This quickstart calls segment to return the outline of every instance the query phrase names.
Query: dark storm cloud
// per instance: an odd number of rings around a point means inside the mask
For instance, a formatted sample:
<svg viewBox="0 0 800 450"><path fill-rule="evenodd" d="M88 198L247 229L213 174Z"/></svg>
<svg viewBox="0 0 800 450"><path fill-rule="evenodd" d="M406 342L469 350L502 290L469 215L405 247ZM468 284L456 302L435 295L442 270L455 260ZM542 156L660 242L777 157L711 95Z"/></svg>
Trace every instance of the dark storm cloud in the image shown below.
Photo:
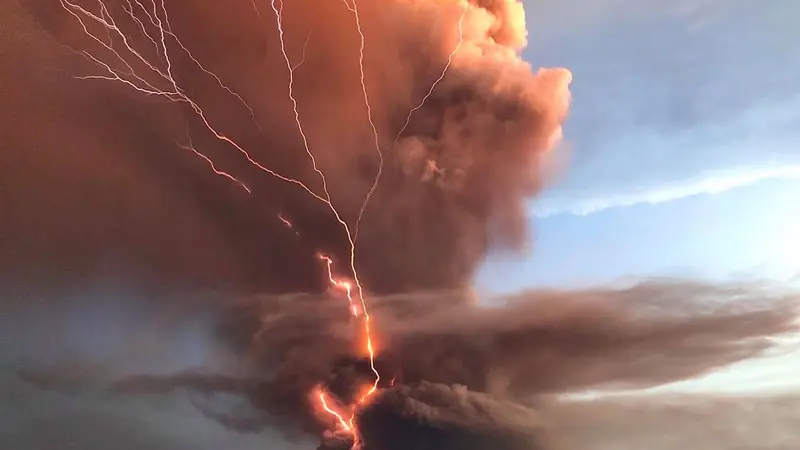
<svg viewBox="0 0 800 450"><path fill-rule="evenodd" d="M388 450L419 449L463 450L496 448L506 450L535 450L545 448L542 440L544 424L533 410L508 401L501 401L482 394L471 393L463 386L452 387L423 383L413 388L404 386L389 390L360 415L359 421L364 430L365 449L384 449Z"/></svg>
<svg viewBox="0 0 800 450"><path fill-rule="evenodd" d="M773 346L772 337L795 331L797 294L767 286L745 285L723 287L678 281L643 283L626 289L601 289L590 291L528 292L500 300L495 307L480 307L464 292L435 293L428 295L405 295L372 300L379 355L378 365L385 378L413 386L424 382L467 385L471 390L509 399L533 399L536 395L603 387L645 387L688 379L741 360L761 355ZM278 417L292 410L316 383L335 385L340 377L349 378L348 384L363 383L370 370L331 372L331 368L363 345L360 335L354 335L347 315L335 301L327 304L309 296L267 297L239 307L221 333L239 344L270 379L254 401Z"/></svg>
<svg viewBox="0 0 800 450"><path fill-rule="evenodd" d="M396 141L409 113L431 87L455 46L464 4L434 0L394 1L359 0L358 7L366 40L365 79L384 160L383 177L362 223L356 260L374 312L380 368L399 382L360 413L368 448L380 448L406 430L443 448L474 448L487 440L514 449L539 443L541 430L529 428L530 410L505 401L600 385L649 385L683 379L767 350L769 337L792 329L794 297L750 286L716 287L684 283L644 284L624 291L525 292L490 309L479 307L465 289L489 249L517 248L527 240L524 202L542 187L542 161L559 137L569 102L567 71L535 71L518 57L526 42L523 6L515 0L470 2L462 27L464 41L446 77ZM275 179L247 163L240 152L210 135L190 109L105 81L74 79L101 70L70 49L87 49L106 59L113 56L86 37L73 16L56 4L3 1L0 84L9 96L0 126L2 272L5 286L28 300L59 297L32 293L44 279L48 288L82 287L92 280L110 278L154 292L149 302L173 304L161 290L213 287L230 299L255 289L267 294L223 305L178 300L178 321L215 317L215 338L250 364L211 375L197 371L166 375L78 377L71 390L101 386L107 392L139 397L187 390L197 396L191 402L205 415L238 432L277 426L286 433L319 433L326 425L316 418L308 395L320 383L344 397L366 374L353 352L365 345L343 299L323 293L326 283L317 252L332 254L341 272L348 257L345 235L327 208L293 185ZM221 132L237 141L263 164L321 190L296 130L287 91L286 71L269 4L244 1L213 9L199 1L166 2L171 28L198 61L243 98L254 114L197 66L168 35L174 76ZM298 66L295 87L301 119L338 211L353 224L379 165L359 82L358 39L354 18L344 3L298 0L285 5L283 26L289 55ZM18 371L27 384L60 390L71 377L59 370L39 371ZM194 144L252 189L252 196L178 144L187 142L187 128ZM254 407L245 414L213 405L217 395L242 396ZM155 61L160 57L140 33L129 40ZM110 15L124 17L126 2L107 2ZM740 311L722 300L747 298L751 309ZM44 316L52 309L43 300L32 306ZM136 23L119 17L119 25L135 31ZM25 328L49 337L52 329ZM97 3L85 2L83 6L99 14ZM283 225L278 214L292 221L293 229Z"/></svg>

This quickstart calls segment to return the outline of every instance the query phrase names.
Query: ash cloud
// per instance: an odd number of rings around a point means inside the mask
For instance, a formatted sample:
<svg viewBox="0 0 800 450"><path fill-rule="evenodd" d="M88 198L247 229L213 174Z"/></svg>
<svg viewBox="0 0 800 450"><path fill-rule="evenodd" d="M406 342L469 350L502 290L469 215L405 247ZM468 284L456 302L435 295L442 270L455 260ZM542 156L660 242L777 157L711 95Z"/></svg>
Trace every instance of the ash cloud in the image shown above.
<svg viewBox="0 0 800 450"><path fill-rule="evenodd" d="M770 286L744 285L724 287L676 281L643 283L623 290L602 289L576 292L527 292L489 307L476 305L464 291L373 297L373 313L379 356L376 365L385 378L375 399L356 416L367 448L492 448L491 441L503 448L552 448L549 442L563 440L552 427L552 394L600 388L643 388L690 379L735 362L776 353L774 338L796 331L797 294ZM195 370L164 374L136 374L87 380L86 376L67 376L63 370L44 374L19 372L20 378L43 389L68 393L100 389L112 395L132 396L173 395L184 391L197 397L193 404L205 417L239 433L278 431L289 441L319 434L326 436L322 448L350 448L346 437L325 432L334 425L315 411L311 390L321 383L345 401L354 393L341 389L371 382L369 366L352 351L363 344L339 298L304 294L257 297L242 301L225 314L215 334L239 353L247 364L221 372ZM247 406L231 406L219 396L239 397Z"/></svg>
<svg viewBox="0 0 800 450"><path fill-rule="evenodd" d="M502 411L508 399L535 406L536 399L553 394L600 388L643 388L689 379L735 362L768 354L774 346L773 338L796 330L797 293L769 286L745 285L723 287L675 280L644 283L625 289L550 292L530 291L488 307L477 306L468 292L431 293L374 298L372 304L379 358L376 363L386 382L395 379L397 390L385 384L388 401L377 400L378 416L397 414L414 423L417 413L407 412L398 397L408 393L416 403L431 401L425 421L436 429L438 417L448 415L449 406L458 410L475 395L477 404L490 397L499 402L488 411L475 406L471 419L477 428L505 421L493 411ZM363 344L339 303L310 296L261 297L239 305L219 332L242 348L258 372L269 377L250 399L285 429L302 422L313 428L315 421L303 399L316 383L354 385L370 382L368 366L353 370L331 370ZM454 385L468 386L454 395L447 392ZM362 417L371 418L370 406ZM536 435L539 428L525 432ZM251 319L250 330L244 325Z"/></svg>
<svg viewBox="0 0 800 450"><path fill-rule="evenodd" d="M546 445L538 422L531 424L532 408L517 405L547 394L600 386L647 386L685 379L769 350L772 336L793 330L795 294L751 286L710 286L687 282L642 284L626 290L522 293L491 308L479 307L467 290L474 271L489 250L517 250L528 241L525 202L542 188L544 159L560 137L569 104L569 72L559 69L537 71L518 57L525 44L524 14L519 1L359 0L360 21L365 37L365 81L384 159L383 176L361 224L356 261L373 308L381 366L398 379L359 414L368 449L433 442L440 448L479 448L486 439L512 449ZM116 280L150 293L147 307L178 306L180 322L213 316L213 338L247 363L212 375L199 371L96 378L65 384L66 374L18 371L21 380L46 390L77 386L137 397L186 390L197 396L193 404L203 415L239 432L276 428L293 436L319 435L326 428L309 406L309 389L318 384L352 386L365 376L353 349L363 345L342 299L330 294L317 253L330 254L342 268L349 257L344 233L328 209L296 187L255 169L237 151L212 137L187 107L137 93L120 84L74 78L101 70L70 49L87 49L105 58L113 56L87 37L67 11L38 1L1 1L0 86L9 94L0 125L0 196L5 212L0 224L2 288L14 309L32 307L46 317L50 300L68 298L98 280ZM252 113L171 42L174 75L218 129L241 144L262 164L321 189L296 130L287 91L287 75L269 3L235 2L220 10L194 0L165 3L173 30L196 59L245 100ZM356 218L379 164L359 81L359 38L354 18L344 3L296 0L283 7L286 50L296 64L295 88L301 120L338 212L351 224ZM193 144L250 187L253 195L212 172L206 162L181 147L190 132ZM457 40L464 5L463 42L446 76L403 130L407 115L439 76ZM175 300L168 294L210 288L244 300L209 303ZM213 406L215 395L242 396L253 408L246 413ZM107 2L110 13L123 15L126 1ZM147 49L148 38L133 34L130 42ZM411 434L419 443L397 438L399 432ZM288 229L277 214L292 220ZM96 3L79 3L95 12Z"/></svg>
<svg viewBox="0 0 800 450"><path fill-rule="evenodd" d="M499 401L486 395L471 393L463 386L452 387L423 383L413 388L403 386L386 392L360 416L359 421L364 430L364 448L389 450L415 448L426 448L448 450L459 450L498 448L510 450L535 450L545 448L541 432L545 427L538 415L532 410L508 401Z"/></svg>
<svg viewBox="0 0 800 450"><path fill-rule="evenodd" d="M322 251L346 262L349 250L344 232L327 207L293 184L282 182L250 165L238 150L214 138L187 106L143 95L119 83L74 78L105 73L72 49L87 50L105 61L114 61L114 55L86 36L74 17L62 8L31 1L5 1L8 14L2 73L3 86L13 86L2 124L4 197L7 213L0 230L7 248L0 262L8 284L67 283L104 276L179 287L202 286L252 292L320 291L326 287L315 254ZM514 1L470 3L463 24L464 40L445 78L398 138L409 113L439 76L458 40L458 24L466 4L433 0L382 2L363 0L358 5L365 42L365 81L384 159L383 176L361 223L357 260L363 280L373 294L458 287L466 283L488 249L496 244L516 244L525 240L524 200L539 190L539 163L567 112L569 73L556 68L538 73L518 57L525 34L522 5ZM173 74L221 133L231 137L263 164L323 192L295 125L288 93L288 76L269 2L235 2L221 11L209 10L203 1L166 2L171 28L194 57L244 100L253 113L195 64L169 36ZM296 67L294 91L310 147L326 177L333 202L344 219L353 224L375 176L379 161L359 81L359 38L354 17L343 2L288 1L283 10L284 48ZM125 1L107 1L108 9L144 56L159 64L153 45L125 15ZM187 127L194 145L252 189L252 196L229 180L214 174L206 162L178 145L188 143ZM155 85L158 79L138 62L132 68ZM97 2L77 2L90 11L99 12ZM105 32L94 23L88 28L105 40ZM290 231L277 217L279 213L295 225ZM128 70L116 60L113 67Z"/></svg>

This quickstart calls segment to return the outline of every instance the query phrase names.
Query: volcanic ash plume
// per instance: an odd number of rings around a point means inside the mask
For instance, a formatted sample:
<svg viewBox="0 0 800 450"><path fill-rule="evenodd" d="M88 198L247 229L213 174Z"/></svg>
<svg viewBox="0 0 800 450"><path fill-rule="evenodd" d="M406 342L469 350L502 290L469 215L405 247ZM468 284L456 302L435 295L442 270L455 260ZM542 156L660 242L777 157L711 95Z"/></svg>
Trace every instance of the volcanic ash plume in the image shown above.
<svg viewBox="0 0 800 450"><path fill-rule="evenodd" d="M756 286L710 286L687 282L647 283L626 289L573 292L526 292L481 308L468 290L476 268L490 250L517 249L527 241L527 200L541 189L543 160L559 141L569 105L571 74L563 69L534 69L520 58L526 32L522 2L511 0L390 0L254 2L243 0L212 8L204 1L61 2L62 9L31 0L9 10L16 27L3 42L2 81L16 85L8 100L14 119L0 122L1 167L10 167L6 195L10 211L0 223L0 232L16 236L0 259L6 277L79 285L100 275L163 288L225 287L241 301L212 306L187 305L218 314L213 336L247 361L246 367L219 374L189 372L166 376L131 376L109 382L109 390L125 395L186 389L209 401L195 402L205 415L236 431L281 430L288 434L326 435L324 446L352 445L355 437L365 449L534 449L544 447L544 423L532 406L542 395L602 386L650 386L691 377L770 349L770 337L793 329L794 295ZM262 168L302 182L315 194L324 191L298 129L297 117L337 213L349 226L355 245L355 264L370 308L380 382L377 393L339 421L321 405L320 389L329 394L330 407L346 410L374 380L360 317L354 320L339 290L330 290L321 253L332 258L335 276L350 276L348 236L330 208L295 183L280 180ZM240 395L256 408L247 415L213 405L213 393ZM173 94L149 94L117 80L98 79L96 74L135 81ZM382 174L356 231L355 225L378 172ZM24 374L28 382L53 388L53 378ZM41 117L48 118L49 133L41 133ZM33 75L20 67L43 67ZM339 433L352 425L359 433Z"/></svg>
<svg viewBox="0 0 800 450"><path fill-rule="evenodd" d="M18 60L4 59L5 77L19 85L9 101L16 120L0 125L9 161L9 208L0 232L18 236L2 257L7 279L46 276L49 285L101 275L220 289L220 285L260 292L317 291L327 287L316 253L335 257L337 267L344 271L350 256L347 235L328 207L296 184L277 179L247 160L244 149L257 164L303 183L320 196L324 188L305 149L290 100L287 61L293 69L292 91L309 149L325 177L334 207L356 236L355 224L380 167L382 175L358 225L356 261L364 286L373 294L464 286L491 246L515 247L526 239L526 199L539 191L541 161L558 140L569 103L570 72L563 69L536 69L520 59L526 32L521 1L358 0L358 23L346 1L293 0L282 3L235 1L218 10L199 0L179 2L109 0L66 2L54 9L29 0L25 36L4 45L30 45L30 35L39 36L37 52L15 52ZM170 95L146 94L154 88L185 93L196 105L169 101ZM214 173L208 162L184 147L191 145L243 185ZM52 133L40 134L41 116L53 121ZM364 37L363 87L361 81L359 28ZM162 50L158 20L172 31L163 33L167 51ZM34 78L18 68L41 65ZM137 86L96 78L120 76ZM92 18L92 14L118 28L125 37ZM69 49L87 53L109 68ZM214 135L208 126L240 147ZM19 157L35 150L36 157Z"/></svg>
<svg viewBox="0 0 800 450"><path fill-rule="evenodd" d="M644 283L624 289L548 292L532 291L497 300L492 307L480 307L464 292L400 295L372 299L373 317L377 325L379 354L377 366L384 377L382 394L358 414L362 432L380 449L399 439L391 430L405 433L418 426L420 439L477 439L508 431L511 441L543 440L544 420L529 421L538 414L507 401L534 405L538 396L596 388L643 388L689 379L729 364L763 354L773 346L772 337L795 331L797 294L766 286L744 285L724 287L677 281ZM321 416L309 416L303 400L314 386L323 382L338 398L347 399L354 394L349 389L370 384L370 366L351 351L361 346L360 337L348 332L349 318L332 304L313 296L262 297L242 304L221 333L246 348L267 378L253 384L248 394L253 402L269 413L269 422L288 430L300 424L312 429ZM388 416L398 419L397 425L383 423ZM245 326L247 319L259 314L260 318Z"/></svg>

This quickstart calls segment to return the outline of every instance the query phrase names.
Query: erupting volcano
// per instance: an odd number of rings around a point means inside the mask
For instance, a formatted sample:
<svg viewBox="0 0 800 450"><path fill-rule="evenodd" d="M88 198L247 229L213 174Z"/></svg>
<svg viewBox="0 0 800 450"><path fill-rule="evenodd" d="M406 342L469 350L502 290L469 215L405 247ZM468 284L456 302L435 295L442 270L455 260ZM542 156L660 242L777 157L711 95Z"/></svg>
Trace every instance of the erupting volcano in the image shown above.
<svg viewBox="0 0 800 450"><path fill-rule="evenodd" d="M245 399L257 413L228 409L211 401L195 405L208 417L235 431L279 430L288 437L322 436L322 449L546 449L546 427L536 411L539 396L599 386L650 386L683 379L759 354L771 346L768 337L793 329L793 297L759 289L678 282L645 283L625 289L574 291L529 291L479 304L471 288L474 273L489 252L516 251L527 247L531 200L542 189L548 159L558 148L571 99L572 74L563 68L539 68L521 58L527 35L523 2L516 0L238 0L211 5L200 0L60 0L60 8L22 1L32 29L43 30L42 54L52 57L51 69L35 75L35 88L48 102L24 105L69 121L55 142L22 114L15 126L31 148L59 148L52 159L42 156L10 185L24 198L45 189L33 180L59 180L71 188L46 193L59 200L16 202L0 231L27 230L31 240L9 241L9 259L1 261L5 277L74 287L100 276L130 281L166 294L214 288L215 302L180 302L184 319L213 316L211 336L242 363L215 374L199 371L121 376L102 385L121 396L184 389L205 397L224 392ZM712 301L734 293L746 307ZM22 378L44 387L47 377L27 373ZM56 214L59 220L43 221L26 220Z"/></svg>

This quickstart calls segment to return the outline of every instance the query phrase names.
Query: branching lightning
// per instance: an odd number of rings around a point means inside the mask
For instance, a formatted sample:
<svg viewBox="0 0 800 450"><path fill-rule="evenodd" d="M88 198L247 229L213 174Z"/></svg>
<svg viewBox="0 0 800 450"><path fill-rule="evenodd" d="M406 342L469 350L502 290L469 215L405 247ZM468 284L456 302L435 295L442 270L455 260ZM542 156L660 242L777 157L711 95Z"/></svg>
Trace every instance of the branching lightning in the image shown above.
<svg viewBox="0 0 800 450"><path fill-rule="evenodd" d="M166 41L167 32L162 21L159 17L155 0L152 1L154 14L152 22L156 24L159 36L158 45L161 55L165 61L165 66L162 70L146 58L132 46L127 36L118 26L103 2L98 0L101 12L99 16L68 0L60 0L62 7L77 19L87 36L102 46L114 55L118 61L126 67L127 72L116 70L107 63L85 50L80 52L91 61L106 70L107 75L90 75L77 78L84 79L95 79L120 82L145 95L161 96L173 101L188 104L210 132L219 140L228 144L244 155L248 162L259 169L283 181L297 185L315 198L323 202L326 200L299 180L278 173L263 165L253 158L248 151L231 138L220 132L213 126L202 108L180 88L172 73L172 64ZM100 39L87 28L86 18L96 22L113 35L119 36L126 51L132 55L159 77L162 82L166 82L171 88L166 90L158 88L141 76L136 74L130 62L115 49ZM162 0L160 13L167 17L167 12ZM149 32L144 31L150 41L157 41ZM140 0L133 0L139 4Z"/></svg>
<svg viewBox="0 0 800 450"><path fill-rule="evenodd" d="M360 38L359 59L360 81L367 114L367 119L373 133L375 148L379 157L379 163L376 175L371 186L359 211L355 226L353 239L356 241L358 236L360 223L371 198L378 186L383 170L384 161L379 139L377 128L374 123L372 115L372 110L366 85L364 65L365 37L361 25L360 16L358 10L358 4L356 0L350 5L347 0L342 0L344 4L354 15L356 28Z"/></svg>
<svg viewBox="0 0 800 450"><path fill-rule="evenodd" d="M366 109L367 119L373 134L375 147L379 157L379 164L375 178L361 206L352 231L333 204L325 175L319 167L310 146L300 115L298 103L294 93L294 71L303 64L310 35L305 40L301 62L293 65L286 50L283 23L283 0L269 0L275 17L280 46L288 74L288 96L291 103L296 126L314 171L321 181L322 195L318 193L300 180L283 175L261 164L242 146L215 127L203 108L182 89L173 72L173 60L170 54L171 43L177 45L203 73L213 78L220 87L233 96L248 110L253 121L260 130L254 111L241 96L225 85L219 77L200 62L173 32L164 0L124 0L121 8L134 23L140 33L153 47L156 58L151 60L135 47L130 36L124 32L103 0L97 0L100 13L96 13L68 0L59 0L63 9L75 18L88 38L98 44L113 57L110 63L84 49L78 52L103 70L103 74L77 77L88 80L103 80L121 83L146 96L158 96L173 102L187 104L214 137L238 151L253 166L285 182L294 184L328 207L346 234L349 245L349 264L353 281L339 278L334 275L332 258L324 255L318 257L324 262L330 287L346 294L352 316L362 319L366 351L375 378L371 386L362 393L348 409L350 416L347 420L339 407L333 405L329 396L321 386L314 391L322 409L335 420L341 430L353 436L357 446L359 437L355 422L356 412L377 390L381 377L375 366L375 354L370 317L355 262L355 251L360 222L379 183L383 170L384 160L367 88L364 65L365 38L356 0L342 0L355 19L355 25L360 38L359 57L360 83ZM189 136L188 144L177 144L205 161L215 174L227 178L252 194L247 185L231 174L219 168L211 158L197 149ZM462 24L468 8L467 4L459 22L459 42L451 54L442 73L419 104L410 111L405 124L398 135L395 144L409 123L414 112L422 107L437 85L444 77L462 41ZM108 39L104 40L90 30L90 25L101 27ZM293 228L292 223L279 213L278 218L289 228ZM256 0L251 4L260 18L260 13ZM142 20L137 13L145 14L146 19Z"/></svg>
<svg viewBox="0 0 800 450"><path fill-rule="evenodd" d="M212 159L211 159L196 149L192 143L191 136L187 133L188 144L175 143L180 147L193 152L199 157L207 162L210 166L213 172L216 174L226 178L236 183L244 189L248 194L252 194L251 189L244 183L229 173L225 171L218 169Z"/></svg>
<svg viewBox="0 0 800 450"><path fill-rule="evenodd" d="M452 52L449 54L448 59L439 77L434 82L426 94L418 104L410 110L403 125L397 134L392 147L396 147L402 135L410 123L412 117L415 112L423 107L425 103L432 94L437 86L444 78L451 65L454 58L463 43L463 23L467 13L469 10L469 3L465 0L464 1L464 7L458 23L458 40Z"/></svg>
<svg viewBox="0 0 800 450"><path fill-rule="evenodd" d="M280 221L288 228L293 228L293 225L290 220L283 216L282 214L278 214L277 216Z"/></svg>
<svg viewBox="0 0 800 450"><path fill-rule="evenodd" d="M370 389L358 399L358 404L353 406L348 429L358 439L354 424L357 407L362 404L376 391L381 378L380 374L375 366L375 354L371 326L371 318L368 312L362 285L361 285L355 263L355 238L349 226L336 209L332 202L324 173L319 168L314 155L310 148L307 136L300 118L297 101L294 95L294 69L287 52L284 38L283 19L283 1L278 5L275 0L271 0L270 4L275 16L277 29L281 50L288 73L288 95L292 105L296 126L301 137L304 148L311 161L313 169L320 178L325 196L322 200L329 208L346 233L349 245L350 267L353 276L353 280L361 306L360 315L363 315L363 322L367 351L371 369L375 376L374 382ZM332 261L324 256L326 262L330 281L334 287L343 290L347 297L353 315L359 317L359 312L354 305L352 287L349 282L343 282L334 278L331 271ZM363 56L360 60L362 79L362 85L366 100L369 106L363 74ZM369 121L375 133L375 139L378 144L377 132L371 117L371 110L368 105ZM356 7L352 8L345 2L348 8L358 16ZM360 30L360 21L358 27L362 37L362 54L363 52L363 34Z"/></svg>
<svg viewBox="0 0 800 450"><path fill-rule="evenodd" d="M300 61L294 65L292 67L292 71L296 70L305 62L306 58L306 50L311 37L312 32L309 32L304 43L302 50L302 56Z"/></svg>
<svg viewBox="0 0 800 450"><path fill-rule="evenodd" d="M353 316L357 317L360 315L357 307L352 298L352 284L348 281L336 278L333 274L333 270L332 268L333 262L331 258L325 255L319 255L319 257L326 265L328 281L333 288L340 290L344 292L349 302L350 309Z"/></svg>

